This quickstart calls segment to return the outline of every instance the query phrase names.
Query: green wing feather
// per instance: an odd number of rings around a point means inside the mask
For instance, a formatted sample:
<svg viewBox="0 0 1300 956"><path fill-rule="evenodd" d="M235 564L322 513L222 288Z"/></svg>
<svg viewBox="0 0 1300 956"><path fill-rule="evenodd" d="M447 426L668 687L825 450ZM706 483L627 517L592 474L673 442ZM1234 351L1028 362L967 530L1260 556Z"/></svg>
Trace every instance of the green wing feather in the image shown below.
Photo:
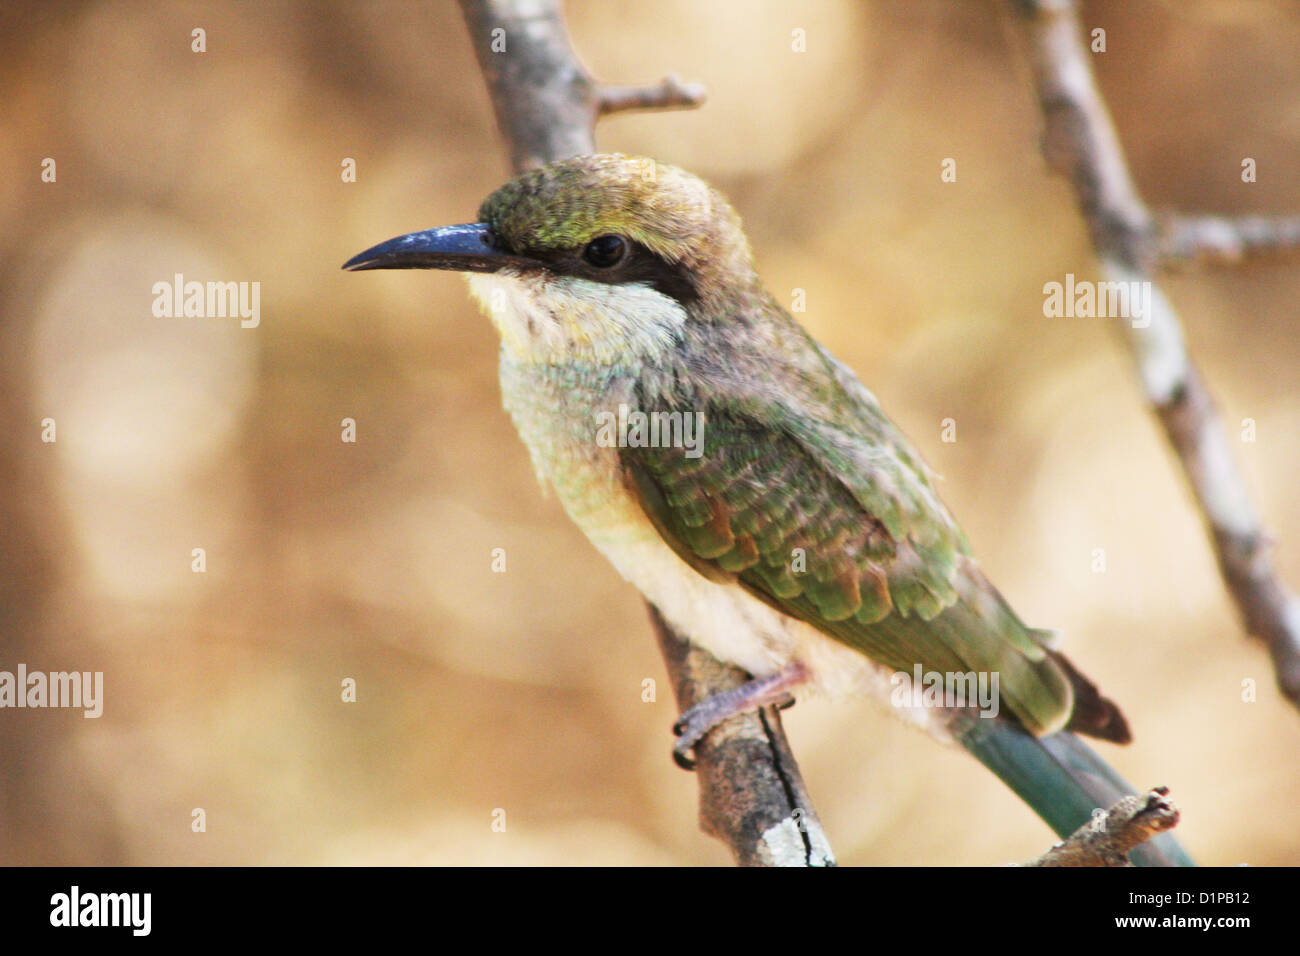
<svg viewBox="0 0 1300 956"><path fill-rule="evenodd" d="M660 400L643 411L703 413L702 447L694 458L682 447L630 447L620 451L626 481L664 538L683 559L711 579L734 582L786 614L805 621L890 668L910 673L918 662L926 672L998 672L1002 702L1033 733L1047 733L1065 726L1074 703L1069 678L971 562L964 538L934 493L918 460L862 387L859 395L834 387L840 415L810 417L756 398L729 403ZM829 374L847 374L840 368L824 365Z"/></svg>

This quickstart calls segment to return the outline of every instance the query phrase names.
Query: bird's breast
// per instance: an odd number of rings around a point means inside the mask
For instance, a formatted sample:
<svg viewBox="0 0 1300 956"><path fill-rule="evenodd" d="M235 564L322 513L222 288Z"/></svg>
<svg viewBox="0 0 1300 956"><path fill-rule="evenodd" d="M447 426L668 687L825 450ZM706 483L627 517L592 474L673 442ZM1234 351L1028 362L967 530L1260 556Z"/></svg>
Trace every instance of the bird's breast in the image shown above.
<svg viewBox="0 0 1300 956"><path fill-rule="evenodd" d="M736 585L710 581L685 563L664 541L622 479L618 448L598 441L598 415L631 400L633 378L593 368L519 365L503 353L501 376L504 403L530 453L540 481L552 487L567 512L594 545L659 610L674 629L721 660L736 665L757 676L772 673L794 659L801 659L813 674L813 688L836 695L861 693L888 698L888 678L871 660L829 638L811 626L782 614Z"/></svg>

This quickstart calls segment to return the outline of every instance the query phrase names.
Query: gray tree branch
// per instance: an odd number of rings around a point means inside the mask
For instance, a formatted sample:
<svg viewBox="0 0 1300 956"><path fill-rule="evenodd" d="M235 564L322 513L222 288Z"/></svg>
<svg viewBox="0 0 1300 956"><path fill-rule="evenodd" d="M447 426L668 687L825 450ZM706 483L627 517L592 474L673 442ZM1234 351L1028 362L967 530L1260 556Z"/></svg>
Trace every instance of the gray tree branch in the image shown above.
<svg viewBox="0 0 1300 956"><path fill-rule="evenodd" d="M1211 538L1221 575L1248 632L1268 646L1281 692L1300 708L1300 603L1280 582L1270 555L1270 543L1234 459L1227 436L1201 373L1188 355L1179 318L1152 276L1162 259L1157 227L1130 178L1123 151L1096 83L1074 0L1015 0L1029 38L1034 79L1045 126L1042 147L1049 164L1070 182L1089 230L1104 280L1150 283L1153 307L1146 323L1122 322L1147 398L1181 464ZM1198 244L1205 250L1223 241L1210 241L1202 227Z"/></svg>
<svg viewBox="0 0 1300 956"><path fill-rule="evenodd" d="M571 47L557 0L461 0L462 10L490 92L498 124L517 172L557 159L595 152L594 127L599 116L630 109L655 109L697 106L704 98L703 88L670 78L653 87L602 87L587 74ZM775 708L730 719L712 732L696 749L702 830L725 842L741 865L833 866L833 855L807 793ZM674 632L651 605L650 614L680 709L746 681L749 675L714 659Z"/></svg>

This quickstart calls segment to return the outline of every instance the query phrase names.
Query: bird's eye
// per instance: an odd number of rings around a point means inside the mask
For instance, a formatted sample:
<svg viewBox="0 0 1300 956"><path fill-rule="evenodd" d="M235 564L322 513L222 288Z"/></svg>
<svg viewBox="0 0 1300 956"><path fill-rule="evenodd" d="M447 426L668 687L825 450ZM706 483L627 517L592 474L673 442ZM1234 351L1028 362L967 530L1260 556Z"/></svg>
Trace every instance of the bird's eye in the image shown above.
<svg viewBox="0 0 1300 956"><path fill-rule="evenodd" d="M621 236L610 234L597 237L589 242L582 253L584 259L593 266L603 269L612 268L621 262L627 254L627 243Z"/></svg>

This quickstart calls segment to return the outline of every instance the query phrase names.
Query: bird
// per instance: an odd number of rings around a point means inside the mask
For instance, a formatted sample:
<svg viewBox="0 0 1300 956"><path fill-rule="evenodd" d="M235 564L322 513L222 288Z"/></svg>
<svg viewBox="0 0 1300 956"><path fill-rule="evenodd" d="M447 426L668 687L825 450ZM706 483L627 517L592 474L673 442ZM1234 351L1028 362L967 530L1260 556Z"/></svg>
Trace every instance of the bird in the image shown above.
<svg viewBox="0 0 1300 956"><path fill-rule="evenodd" d="M717 190L683 169L639 155L595 154L562 159L525 171L483 200L475 222L416 231L376 245L345 262L345 270L438 269L466 272L471 292L500 335L499 375L503 401L538 473L594 547L689 641L752 676L750 683L687 709L675 726L674 757L689 768L693 747L721 722L741 712L814 694L871 696L939 739L961 745L1000 778L1062 838L1133 789L1080 736L1126 744L1132 735L1122 712L1061 653L1059 633L1026 626L980 569L961 530L935 491L935 476L856 375L816 341L765 288L737 212ZM1192 865L1184 850L1167 833L1134 851L1133 860L1144 865ZM972 689L994 690L978 705Z"/></svg>

